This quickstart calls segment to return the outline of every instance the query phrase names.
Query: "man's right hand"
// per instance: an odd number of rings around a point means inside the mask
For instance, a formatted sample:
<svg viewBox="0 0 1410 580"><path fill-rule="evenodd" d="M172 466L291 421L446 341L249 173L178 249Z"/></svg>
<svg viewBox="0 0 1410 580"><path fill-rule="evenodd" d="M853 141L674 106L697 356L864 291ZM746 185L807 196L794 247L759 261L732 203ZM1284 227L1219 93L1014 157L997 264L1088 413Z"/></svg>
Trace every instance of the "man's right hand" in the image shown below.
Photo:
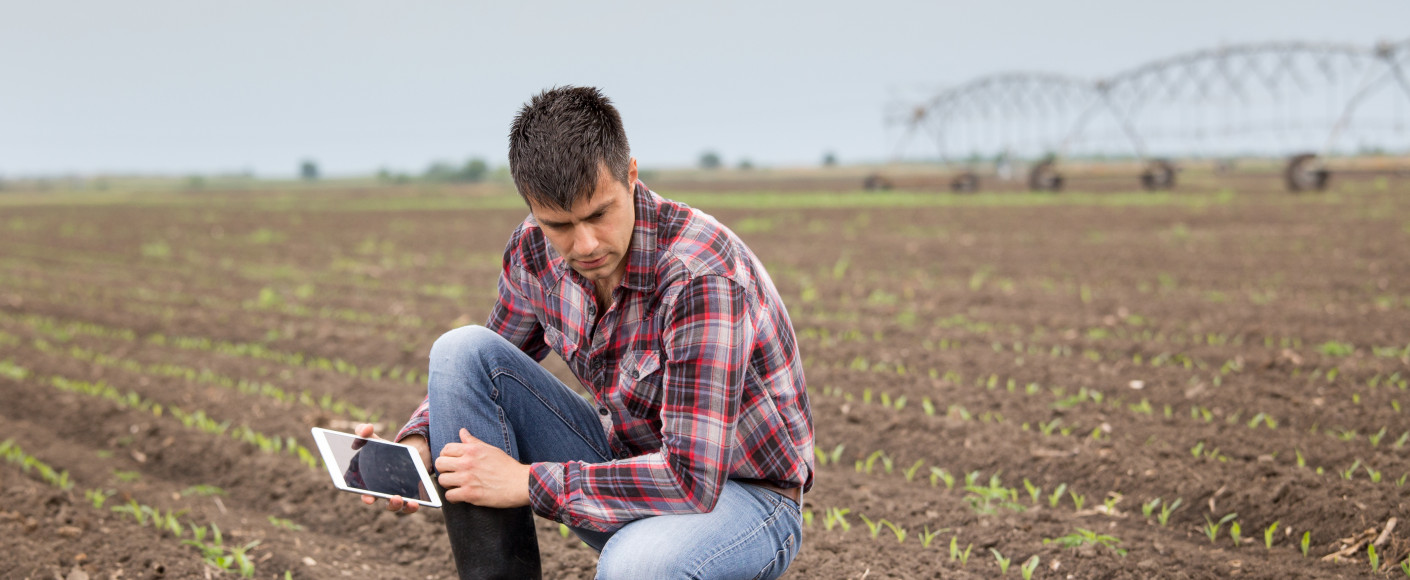
<svg viewBox="0 0 1410 580"><path fill-rule="evenodd" d="M410 435L399 442L415 449L421 458L423 467L431 465L429 444L422 435ZM398 495L388 499L387 508L390 511L409 514L414 513L419 510L419 504L412 501L407 501ZM379 440L384 440L374 433L374 426L370 424L359 424L354 429L354 434L360 437ZM369 506L376 503L377 497L369 495L361 495L362 501Z"/></svg>

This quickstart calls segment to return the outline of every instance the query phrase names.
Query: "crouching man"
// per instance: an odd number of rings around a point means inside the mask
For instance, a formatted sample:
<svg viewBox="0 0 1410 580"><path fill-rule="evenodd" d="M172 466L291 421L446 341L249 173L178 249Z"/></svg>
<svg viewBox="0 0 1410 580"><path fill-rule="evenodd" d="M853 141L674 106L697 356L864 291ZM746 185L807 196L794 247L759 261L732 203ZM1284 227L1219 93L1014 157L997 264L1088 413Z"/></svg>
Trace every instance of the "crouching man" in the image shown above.
<svg viewBox="0 0 1410 580"><path fill-rule="evenodd" d="M526 578L539 576L540 566L532 513L565 524L599 553L598 578L775 578L782 575L800 550L800 495L813 484L813 428L802 365L788 313L762 264L737 236L708 215L657 195L640 182L618 111L596 88L562 87L538 94L519 111L511 129L509 158L512 177L531 214L512 234L505 250L495 304L484 327L468 326L444 334L431 349L428 396L396 438L419 449L443 488L445 522L461 578ZM588 402L537 364L552 349L593 396ZM412 513L418 505L394 498L387 509ZM360 426L359 435L372 436L372 426Z"/></svg>

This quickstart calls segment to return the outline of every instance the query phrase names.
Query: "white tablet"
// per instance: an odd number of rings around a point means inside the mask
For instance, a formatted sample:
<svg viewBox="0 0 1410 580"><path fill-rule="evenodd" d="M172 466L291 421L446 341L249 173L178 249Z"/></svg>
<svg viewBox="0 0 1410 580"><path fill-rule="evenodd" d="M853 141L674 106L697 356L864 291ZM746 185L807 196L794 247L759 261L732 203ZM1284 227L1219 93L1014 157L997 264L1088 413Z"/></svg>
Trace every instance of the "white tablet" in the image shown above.
<svg viewBox="0 0 1410 580"><path fill-rule="evenodd" d="M340 490L386 498L398 496L425 506L439 508L442 504L418 452L410 446L376 439L367 439L351 434L313 427L312 434L335 486Z"/></svg>

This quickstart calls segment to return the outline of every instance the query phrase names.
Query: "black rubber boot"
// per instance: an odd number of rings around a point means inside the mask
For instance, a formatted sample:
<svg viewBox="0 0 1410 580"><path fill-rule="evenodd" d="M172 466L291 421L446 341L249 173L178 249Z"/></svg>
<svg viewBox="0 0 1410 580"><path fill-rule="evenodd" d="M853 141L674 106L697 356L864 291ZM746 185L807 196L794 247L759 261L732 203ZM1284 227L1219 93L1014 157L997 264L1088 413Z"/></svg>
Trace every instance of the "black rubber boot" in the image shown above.
<svg viewBox="0 0 1410 580"><path fill-rule="evenodd" d="M520 580L541 578L541 565L532 510L528 507L502 509L481 507L470 504L446 502L442 491L444 517L457 570L462 580Z"/></svg>

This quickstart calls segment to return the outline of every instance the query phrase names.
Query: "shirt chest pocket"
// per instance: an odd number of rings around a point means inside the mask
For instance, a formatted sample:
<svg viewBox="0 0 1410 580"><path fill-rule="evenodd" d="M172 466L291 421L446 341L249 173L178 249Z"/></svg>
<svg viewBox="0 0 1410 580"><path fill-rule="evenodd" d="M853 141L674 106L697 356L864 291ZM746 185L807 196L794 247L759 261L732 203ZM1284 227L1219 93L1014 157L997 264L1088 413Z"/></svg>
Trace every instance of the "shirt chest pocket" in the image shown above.
<svg viewBox="0 0 1410 580"><path fill-rule="evenodd" d="M564 333L551 326L544 326L544 340L553 351L566 361L571 361L578 347L575 341Z"/></svg>
<svg viewBox="0 0 1410 580"><path fill-rule="evenodd" d="M635 417L643 419L654 419L658 417L663 394L662 387L663 372L660 354L656 351L646 351L630 350L621 358L618 367L618 388L624 408Z"/></svg>

